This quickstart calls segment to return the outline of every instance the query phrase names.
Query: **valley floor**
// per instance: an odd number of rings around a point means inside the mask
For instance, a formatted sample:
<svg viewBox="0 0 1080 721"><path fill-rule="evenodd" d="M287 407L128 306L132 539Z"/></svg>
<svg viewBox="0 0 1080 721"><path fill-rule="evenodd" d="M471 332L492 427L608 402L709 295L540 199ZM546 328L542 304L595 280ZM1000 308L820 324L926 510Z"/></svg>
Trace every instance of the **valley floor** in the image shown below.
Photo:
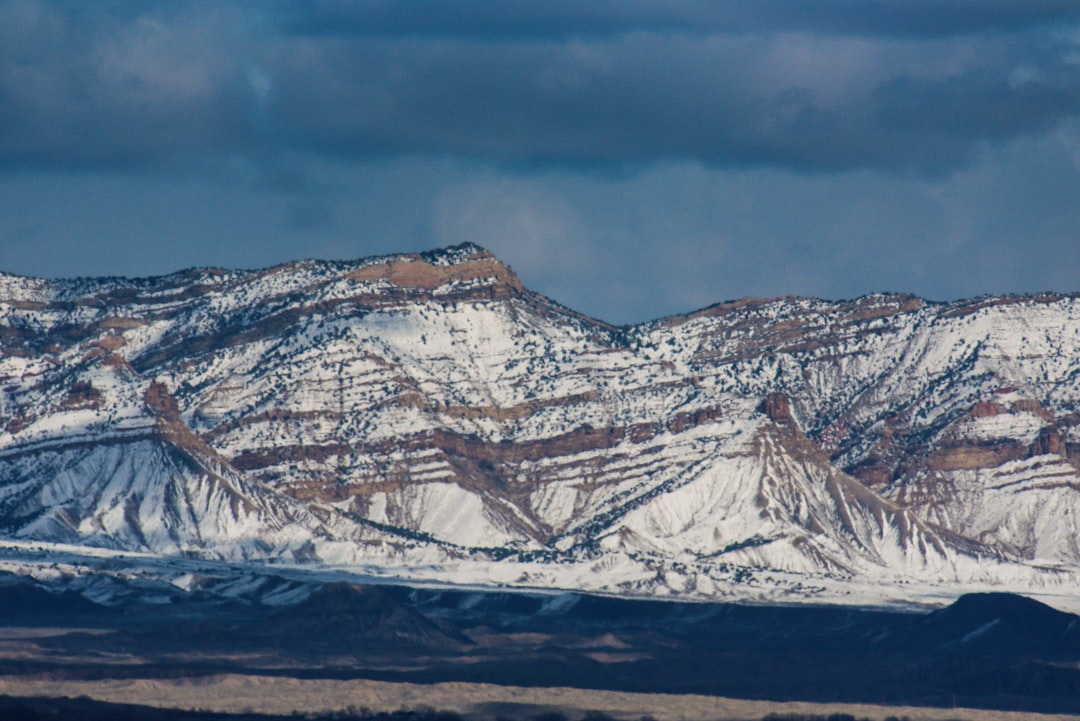
<svg viewBox="0 0 1080 721"><path fill-rule="evenodd" d="M226 674L203 677L168 679L141 679L76 681L0 676L0 694L21 697L83 697L107 702L212 712L273 714L324 713L356 708L378 713L408 709L436 709L450 711L478 721L527 719L556 712L577 719L589 712L599 712L616 719L639 719L646 715L660 721L720 721L764 718L768 714L819 716L842 714L869 719L906 718L912 721L1076 721L1080 716L962 708L945 709L861 704L755 701L700 695L655 694L558 688L533 688L474 683L411 684L355 679L348 680L302 679L274 676Z"/></svg>
<svg viewBox="0 0 1080 721"><path fill-rule="evenodd" d="M203 579L190 591L144 578L109 582L131 597L109 606L98 604L71 588L63 591L14 574L0 582L0 696L35 698L83 697L108 702L235 713L284 714L429 707L474 719L525 720L556 711L574 720L591 711L622 719L694 720L757 719L769 714L846 714L858 719L1031 719L1031 712L1080 714L1080 618L1018 595L967 594L942 609L905 612L844 606L776 606L692 603L593 596L338 583L302 584L279 576ZM110 579L79 579L91 592Z"/></svg>

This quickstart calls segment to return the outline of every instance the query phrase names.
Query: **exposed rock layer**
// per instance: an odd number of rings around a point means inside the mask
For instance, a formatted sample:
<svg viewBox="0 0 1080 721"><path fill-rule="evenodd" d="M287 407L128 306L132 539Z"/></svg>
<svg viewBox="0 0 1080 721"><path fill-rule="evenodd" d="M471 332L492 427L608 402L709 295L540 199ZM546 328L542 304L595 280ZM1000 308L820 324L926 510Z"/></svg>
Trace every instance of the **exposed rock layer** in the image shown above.
<svg viewBox="0 0 1080 721"><path fill-rule="evenodd" d="M301 262L255 272L192 270L161 278L43 281L0 275L0 518L8 535L165 552L320 559L337 563L452 563L468 559L533 564L514 581L561 584L555 563L608 565L611 589L710 593L762 571L840 579L897 577L956 582L1028 577L1024 558L1074 568L1079 562L1080 473L1076 465L1080 364L1080 303L1074 296L1001 297L943 305L905 296L876 295L839 303L797 298L742 300L638 326L619 328L582 316L524 288L512 271L479 247L467 245L441 251L344 263Z"/></svg>

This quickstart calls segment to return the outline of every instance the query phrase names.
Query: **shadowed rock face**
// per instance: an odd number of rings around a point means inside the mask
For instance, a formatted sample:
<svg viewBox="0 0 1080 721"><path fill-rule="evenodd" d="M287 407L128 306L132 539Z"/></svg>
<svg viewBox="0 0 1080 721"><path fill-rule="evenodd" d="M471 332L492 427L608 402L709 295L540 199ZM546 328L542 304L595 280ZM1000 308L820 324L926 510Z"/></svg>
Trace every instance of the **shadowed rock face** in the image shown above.
<svg viewBox="0 0 1080 721"><path fill-rule="evenodd" d="M1073 452L1078 444L1080 301L1072 296L1001 297L943 305L905 296L875 295L841 303L797 298L744 300L622 329L581 315L524 288L511 269L474 244L431 252L335 263L304 261L259 271L191 270L160 278L47 281L0 276L0 519L6 535L234 559L277 558L449 568L469 559L539 565L499 576L506 581L632 592L712 595L746 585L756 569L783 572L769 583L792 584L799 574L836 580L1001 578L1022 587L1042 572L1014 564L1025 559L1075 568L1080 561L1080 478Z"/></svg>
<svg viewBox="0 0 1080 721"><path fill-rule="evenodd" d="M790 399L784 393L778 392L774 392L767 395L760 407L761 411L770 419L777 422L793 422Z"/></svg>
<svg viewBox="0 0 1080 721"><path fill-rule="evenodd" d="M1035 600L1008 593L980 593L964 595L948 607L933 613L912 629L912 638L931 650L1017 658L1080 657L1080 616L1059 611Z"/></svg>
<svg viewBox="0 0 1080 721"><path fill-rule="evenodd" d="M336 649L342 651L361 651L366 647L377 649L388 647L399 648L462 649L473 642L451 627L429 619L377 587L335 583L320 588L305 601L277 612L264 621L238 630L240 636L249 636L287 647Z"/></svg>
<svg viewBox="0 0 1080 721"><path fill-rule="evenodd" d="M1010 594L972 594L939 611L899 612L824 605L744 605L582 595L331 584L317 589L303 601L270 610L258 600L291 585L293 591L306 591L283 578L248 578L239 585L227 580L190 595L164 583L171 604L160 603L162 588L147 585L117 613L97 615L98 632L0 633L6 677L24 675L31 684L41 679L140 679L177 679L190 686L192 677L252 675L267 679L375 679L416 683L467 682L533 687L631 690L648 693L689 693L738 698L941 706L944 719L957 707L1074 713L1080 705L1078 617ZM127 662L102 664L101 658L126 658Z"/></svg>
<svg viewBox="0 0 1080 721"><path fill-rule="evenodd" d="M0 617L3 625L76 625L92 620L115 618L116 614L110 609L88 600L79 593L69 590L53 592L26 579L4 575L0 577Z"/></svg>

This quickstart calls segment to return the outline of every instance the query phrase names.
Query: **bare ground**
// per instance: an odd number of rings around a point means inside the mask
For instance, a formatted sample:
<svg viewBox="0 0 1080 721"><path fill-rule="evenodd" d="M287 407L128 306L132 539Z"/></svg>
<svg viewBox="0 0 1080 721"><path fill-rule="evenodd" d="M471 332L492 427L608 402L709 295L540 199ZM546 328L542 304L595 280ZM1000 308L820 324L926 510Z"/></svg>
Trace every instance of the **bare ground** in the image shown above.
<svg viewBox="0 0 1080 721"><path fill-rule="evenodd" d="M768 714L845 714L872 719L907 717L913 721L940 721L944 719L963 721L1079 721L1080 716L956 708L950 709L854 704L755 701L696 695L652 694L556 688L530 688L470 683L440 683L428 685L361 680L314 680L238 674L227 674L193 678L77 681L21 677L0 677L0 695L27 697L88 697L96 700L176 709L275 714L332 712L346 710L394 711L404 709L430 708L452 711L478 721L500 718L527 718L552 710L576 717L595 710L623 720L650 716L660 721L716 721L759 719Z"/></svg>

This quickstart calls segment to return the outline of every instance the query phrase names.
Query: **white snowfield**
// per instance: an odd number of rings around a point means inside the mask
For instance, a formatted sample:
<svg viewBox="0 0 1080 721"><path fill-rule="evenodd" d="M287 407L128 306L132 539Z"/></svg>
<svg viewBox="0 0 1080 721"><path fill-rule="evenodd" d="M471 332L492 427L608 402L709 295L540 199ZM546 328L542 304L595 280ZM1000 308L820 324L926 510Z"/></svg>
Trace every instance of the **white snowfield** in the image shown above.
<svg viewBox="0 0 1080 721"><path fill-rule="evenodd" d="M687 315L619 329L583 316L524 289L508 268L474 245L427 253L346 262L299 262L260 271L191 270L160 278L48 281L0 275L0 566L44 575L50 553L23 554L18 549L49 548L84 571L118 554L150 575L182 577L187 563L216 561L451 584L562 589L703 599L878 604L936 602L973 589L1037 593L1063 607L1080 594L1080 299L1073 296L991 297L945 305L889 294L838 302L793 298L729 302Z"/></svg>

